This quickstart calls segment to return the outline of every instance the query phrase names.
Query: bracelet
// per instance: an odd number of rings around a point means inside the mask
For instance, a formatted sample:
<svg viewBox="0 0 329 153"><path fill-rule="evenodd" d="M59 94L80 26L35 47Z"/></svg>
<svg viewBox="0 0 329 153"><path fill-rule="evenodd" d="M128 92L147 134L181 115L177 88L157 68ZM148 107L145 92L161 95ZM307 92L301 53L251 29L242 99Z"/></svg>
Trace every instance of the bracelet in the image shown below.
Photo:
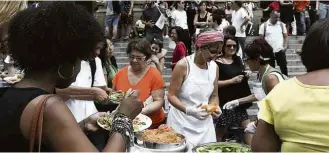
<svg viewBox="0 0 329 153"><path fill-rule="evenodd" d="M115 134L113 133L120 133L123 138L125 142L126 151L130 152L130 147L133 146L133 140L134 136L133 131L133 127L132 120L127 116L121 113L116 113L112 121L112 125L110 133L110 137L111 137Z"/></svg>

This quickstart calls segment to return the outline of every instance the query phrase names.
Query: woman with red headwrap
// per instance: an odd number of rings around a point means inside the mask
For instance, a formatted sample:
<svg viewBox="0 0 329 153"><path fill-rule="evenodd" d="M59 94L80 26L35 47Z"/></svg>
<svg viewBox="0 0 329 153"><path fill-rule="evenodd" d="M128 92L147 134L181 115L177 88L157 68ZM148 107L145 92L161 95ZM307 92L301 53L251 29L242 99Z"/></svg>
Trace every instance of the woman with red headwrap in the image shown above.
<svg viewBox="0 0 329 153"><path fill-rule="evenodd" d="M217 118L221 115L221 111L219 107L218 92L218 67L213 60L221 53L223 41L223 33L216 31L207 31L198 35L195 42L196 53L195 53L180 60L176 65L172 73L171 83L170 84L168 97L169 101L172 106L169 112L167 122L168 126L172 127L175 131L185 136L188 144L188 149L190 149L197 145L210 142L216 142L216 136L212 118L210 114L216 118ZM202 105L215 106L215 111L213 113L209 113Z"/></svg>

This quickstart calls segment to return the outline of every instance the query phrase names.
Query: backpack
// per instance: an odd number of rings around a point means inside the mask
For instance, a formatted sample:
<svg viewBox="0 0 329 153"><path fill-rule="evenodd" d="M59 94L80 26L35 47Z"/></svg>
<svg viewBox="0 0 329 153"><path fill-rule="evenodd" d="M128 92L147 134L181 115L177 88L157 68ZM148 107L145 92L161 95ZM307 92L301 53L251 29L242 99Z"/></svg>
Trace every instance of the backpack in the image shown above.
<svg viewBox="0 0 329 153"><path fill-rule="evenodd" d="M265 81L263 81L263 79L264 78L266 77L264 76L267 76L273 72L275 72L281 75L284 81L285 80L289 79L289 77L281 73L282 72L270 66L268 70L263 74L263 75L262 81L261 79L262 85L262 87L266 95L268 94L268 91L266 89Z"/></svg>
<svg viewBox="0 0 329 153"><path fill-rule="evenodd" d="M267 22L266 20L264 23L264 33L263 38L265 39L266 34ZM283 35L284 27L283 23L279 21L277 22L280 22L280 25L282 32Z"/></svg>

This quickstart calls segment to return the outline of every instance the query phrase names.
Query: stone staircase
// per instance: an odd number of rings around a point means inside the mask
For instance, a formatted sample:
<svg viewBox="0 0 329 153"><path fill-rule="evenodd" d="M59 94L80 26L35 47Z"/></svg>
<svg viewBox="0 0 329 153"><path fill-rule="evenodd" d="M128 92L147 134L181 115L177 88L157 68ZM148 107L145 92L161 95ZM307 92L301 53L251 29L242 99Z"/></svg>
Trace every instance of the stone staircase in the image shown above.
<svg viewBox="0 0 329 153"><path fill-rule="evenodd" d="M302 74L306 72L305 68L302 64L299 56L295 51L301 49L304 38L304 36L290 36L289 38L289 42L288 49L286 53L288 64L288 71L289 77L294 77L294 76ZM128 42L118 42L114 44L114 56L116 57L119 68L121 68L128 65L129 63L128 59L126 55L126 49ZM165 58L165 68L163 73L163 77L166 83L166 87L168 87L170 83L171 75L172 70L171 72L170 64L172 60L173 49L169 49L169 41L168 39L164 39L164 48L168 50L168 52ZM248 111L248 112L251 116L255 116L257 113L257 106L255 103ZM249 85L252 90L252 85L253 81L255 81L257 77L257 73L253 73L249 80ZM257 37L247 37L246 44L250 43L254 39ZM167 93L167 88L166 90L166 94L165 98L166 102L165 108L169 109L168 108Z"/></svg>

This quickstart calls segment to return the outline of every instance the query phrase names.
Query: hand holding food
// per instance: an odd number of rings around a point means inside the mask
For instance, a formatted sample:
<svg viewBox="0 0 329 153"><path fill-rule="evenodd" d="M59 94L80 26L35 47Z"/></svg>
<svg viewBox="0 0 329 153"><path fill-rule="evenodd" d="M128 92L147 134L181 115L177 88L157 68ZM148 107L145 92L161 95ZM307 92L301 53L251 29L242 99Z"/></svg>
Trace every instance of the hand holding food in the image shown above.
<svg viewBox="0 0 329 153"><path fill-rule="evenodd" d="M108 103L108 95L105 90L102 89L97 87L92 87L92 90L95 97L95 100L98 101Z"/></svg>
<svg viewBox="0 0 329 153"><path fill-rule="evenodd" d="M201 106L200 108L201 104L199 105L186 107L186 112L185 110L186 115L189 115L194 117L200 120L202 120L206 119L209 115L205 108L201 108Z"/></svg>
<svg viewBox="0 0 329 153"><path fill-rule="evenodd" d="M110 100L110 101L118 103L122 101L123 100L125 96L125 92L121 91L112 91L109 98Z"/></svg>
<svg viewBox="0 0 329 153"><path fill-rule="evenodd" d="M107 114L104 112L98 112L93 114L83 121L84 123L84 129L85 127L87 131L89 131L93 132L98 130L99 128L98 124L97 126L97 120L101 117L103 117Z"/></svg>
<svg viewBox="0 0 329 153"><path fill-rule="evenodd" d="M138 90L131 90L130 88L127 92L125 97L118 107L118 112L124 114L128 116L132 119L133 119L142 111L143 105L143 104L139 98L140 91Z"/></svg>
<svg viewBox="0 0 329 153"><path fill-rule="evenodd" d="M216 103L211 103L213 104L206 105L202 105L201 108L205 108L209 114L211 114L214 118L218 118L222 113L221 109L220 108Z"/></svg>
<svg viewBox="0 0 329 153"><path fill-rule="evenodd" d="M219 107L216 103L213 103L208 105L206 104L202 105L201 107L202 109L206 109L207 112L212 115L221 115L221 111Z"/></svg>

